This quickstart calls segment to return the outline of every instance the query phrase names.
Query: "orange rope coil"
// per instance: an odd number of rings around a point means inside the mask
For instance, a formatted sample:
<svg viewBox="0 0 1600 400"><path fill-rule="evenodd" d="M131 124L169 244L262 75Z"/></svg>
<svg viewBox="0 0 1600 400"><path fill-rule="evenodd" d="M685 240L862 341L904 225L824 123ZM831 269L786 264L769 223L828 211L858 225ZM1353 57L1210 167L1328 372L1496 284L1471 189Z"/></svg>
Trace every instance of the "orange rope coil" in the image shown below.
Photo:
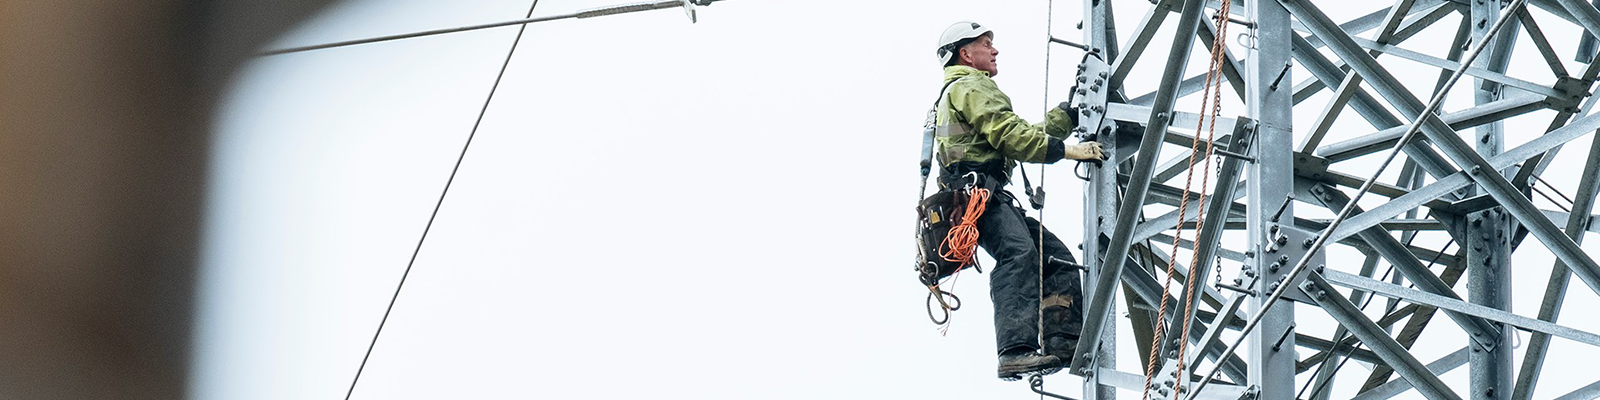
<svg viewBox="0 0 1600 400"><path fill-rule="evenodd" d="M979 237L979 233L976 223L985 211L990 195L989 189L973 188L968 190L968 203L964 209L959 224L951 228L940 246L940 256L947 261L961 263L963 268L972 264Z"/></svg>

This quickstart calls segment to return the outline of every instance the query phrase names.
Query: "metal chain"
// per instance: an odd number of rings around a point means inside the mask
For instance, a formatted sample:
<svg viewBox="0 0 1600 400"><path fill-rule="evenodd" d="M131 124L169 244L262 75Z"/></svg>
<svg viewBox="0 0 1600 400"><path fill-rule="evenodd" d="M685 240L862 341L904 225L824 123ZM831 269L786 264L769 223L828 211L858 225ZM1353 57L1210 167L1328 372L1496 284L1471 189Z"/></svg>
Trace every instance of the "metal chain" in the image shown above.
<svg viewBox="0 0 1600 400"><path fill-rule="evenodd" d="M1211 68L1208 72L1208 89L1212 106L1210 120L1207 124L1206 155L1202 173L1204 180L1200 194L1197 224L1195 229L1198 241L1198 233L1205 225L1206 200L1215 144L1215 131L1216 121L1221 114L1221 65L1226 57L1226 38L1231 1L1224 1L1215 17L1218 32L1213 42ZM1193 313L1198 309L1193 289L1202 282L1196 271L1199 261L1198 242L1191 258L1191 269L1184 296L1184 322L1179 342L1176 370L1180 373L1173 392L1178 393L1182 391L1183 384L1187 379L1185 366L1187 345L1194 318ZM1202 113L1201 122L1206 119ZM1220 185L1229 183L1219 182ZM1210 78L1215 75L1215 79Z"/></svg>

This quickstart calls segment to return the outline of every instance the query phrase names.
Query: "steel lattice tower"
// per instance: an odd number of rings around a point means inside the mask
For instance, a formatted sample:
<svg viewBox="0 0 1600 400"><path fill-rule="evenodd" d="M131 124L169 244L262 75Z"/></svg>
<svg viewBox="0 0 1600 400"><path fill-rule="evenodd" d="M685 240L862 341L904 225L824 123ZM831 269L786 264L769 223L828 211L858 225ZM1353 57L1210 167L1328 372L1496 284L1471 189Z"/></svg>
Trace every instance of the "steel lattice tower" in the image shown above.
<svg viewBox="0 0 1600 400"><path fill-rule="evenodd" d="M1232 102L1217 121L1215 147L1221 151L1203 216L1192 206L1177 215L1189 145L1204 137L1193 129L1199 116L1176 105L1201 91L1206 73L1194 57L1204 55L1218 32L1218 0L1083 1L1083 43L1106 58L1105 68L1085 68L1078 79L1079 103L1105 122L1086 126L1106 145L1112 161L1093 171L1084 191L1085 329L1073 366L1091 400L1138 393L1145 386L1144 366L1116 366L1116 335L1132 334L1142 359L1148 360L1154 318L1163 313L1174 328L1191 307L1195 328L1186 339L1173 332L1155 355L1170 368L1153 374L1159 389L1171 378L1179 340L1188 340L1188 371L1184 399L1328 399L1330 390L1302 392L1303 383L1337 379L1342 386L1360 385L1358 399L1384 399L1413 390L1430 399L1530 399L1553 337L1600 347L1600 336L1555 323L1571 277L1600 293L1600 265L1577 245L1589 230L1600 175L1600 116L1589 114L1600 63L1594 61L1594 34L1600 33L1600 11L1588 2L1573 0L1401 0L1391 4L1351 1L1235 0L1227 24L1242 36L1222 63L1223 96ZM1181 276L1170 291L1162 288L1174 227L1202 219L1208 223L1187 238L1180 273L1197 275L1198 301L1184 302ZM1591 143L1575 189L1554 187L1541 179L1564 144ZM1518 273L1517 279L1549 281L1539 296L1512 292L1513 254L1548 251L1557 260L1551 275ZM1421 360L1410 350L1424 331L1456 330L1463 339L1443 358ZM1134 91L1129 76L1140 63L1164 70L1153 93ZM1597 374L1544 374L1549 379L1583 379L1587 385L1560 398L1600 398ZM1408 47L1407 39L1438 31L1453 32L1452 46ZM1144 13L1137 27L1118 30L1112 5ZM1214 259L1238 267L1237 285L1216 285L1209 278L1220 269ZM1550 66L1547 71L1514 77L1507 67L1516 58ZM1338 321L1333 332L1297 329L1297 319L1316 317ZM1370 8L1370 13L1341 23L1327 16L1328 8ZM1471 387L1449 387L1438 376L1466 366ZM1537 316L1512 314L1511 298L1541 304ZM1378 174L1377 161L1392 150L1400 153L1388 173ZM1578 28L1589 35L1544 35L1557 24ZM1336 368L1345 358L1374 366L1374 370ZM1435 97L1468 104L1428 111ZM1215 369L1217 377L1196 394L1190 390ZM1514 329L1531 335L1520 349L1514 349ZM1509 122L1543 129L1502 132ZM1335 218L1356 196L1361 198L1346 218ZM1571 200L1534 202L1553 191ZM1163 296L1173 296L1165 312L1155 311ZM1406 79L1425 68L1427 82ZM1565 68L1575 48L1579 68ZM1117 315L1118 302L1125 302L1128 318ZM1357 196L1370 179L1370 194Z"/></svg>

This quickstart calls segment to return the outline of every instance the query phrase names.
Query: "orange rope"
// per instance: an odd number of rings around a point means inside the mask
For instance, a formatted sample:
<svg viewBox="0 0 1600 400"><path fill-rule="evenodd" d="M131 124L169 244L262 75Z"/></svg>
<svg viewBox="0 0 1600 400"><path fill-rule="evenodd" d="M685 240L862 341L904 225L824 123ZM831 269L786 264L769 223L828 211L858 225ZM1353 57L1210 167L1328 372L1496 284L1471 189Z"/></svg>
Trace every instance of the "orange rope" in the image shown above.
<svg viewBox="0 0 1600 400"><path fill-rule="evenodd" d="M1194 288L1202 282L1203 277L1198 276L1199 250L1199 243L1191 255L1191 271L1185 282L1184 303L1186 305L1179 343L1176 367L1178 378L1175 383L1174 392L1181 392L1183 385L1188 378L1185 370L1186 350L1193 321L1193 311L1198 309L1195 299ZM1220 75L1210 84L1217 86L1215 90L1206 90L1212 95L1210 99L1202 99L1202 113L1204 113L1204 102L1210 100L1212 107L1206 140L1206 152L1202 174L1205 178L1200 194L1196 233L1204 228L1207 190L1210 176L1212 155L1214 148L1215 124L1221 110L1221 79ZM1221 65L1225 57L1225 39L1228 27L1229 1L1224 1L1216 15L1218 33L1214 41L1212 51L1212 68L1208 75L1219 75ZM1199 124L1197 122L1196 135L1198 143ZM1178 243L1174 242L1174 256ZM1231 184L1226 181L1218 184Z"/></svg>
<svg viewBox="0 0 1600 400"><path fill-rule="evenodd" d="M972 264L978 242L979 234L976 224L978 219L985 211L990 195L989 189L974 188L969 190L968 203L964 210L959 224L951 229L940 246L940 254L946 261L962 263L958 271Z"/></svg>
<svg viewBox="0 0 1600 400"><path fill-rule="evenodd" d="M964 209L957 225L951 228L939 246L940 255L944 260L961 264L948 279L949 292L953 293L955 284L961 271L976 263L974 258L979 238L979 232L976 226L977 221L985 211L990 195L989 189L973 188L968 190L968 203ZM947 318L941 328L941 336L947 333L953 319L950 313L953 309L944 304L941 298L940 302L946 313ZM937 295L940 285L936 284L930 287Z"/></svg>
<svg viewBox="0 0 1600 400"><path fill-rule="evenodd" d="M1188 172L1178 211L1179 220L1176 225L1171 251L1167 264L1167 271L1151 346L1150 358L1146 367L1146 377L1143 398L1148 400L1157 362L1163 358L1160 353L1161 344L1166 340L1168 328L1165 313L1169 298L1167 291L1176 272L1176 257L1184 231L1184 222L1192 186L1195 165L1198 157L1201 142L1205 142L1204 169L1202 173L1202 185L1196 201L1199 205L1195 230L1199 232L1206 222L1204 216L1209 179L1216 119L1220 113L1221 80L1220 69L1225 56L1225 41L1230 1L1223 1L1215 19L1219 30L1212 44L1205 89L1201 97L1202 103L1196 129L1196 139L1192 144L1188 165ZM1180 393L1187 376L1184 369L1187 338L1190 333L1193 305L1193 288L1199 279L1192 269L1186 278L1184 294L1186 309L1182 310L1184 319L1180 333L1176 361L1177 375L1173 394ZM1207 111L1210 111L1210 125L1205 140L1199 138L1200 128L1207 122ZM1197 250L1193 255L1190 265L1195 267L1198 257Z"/></svg>

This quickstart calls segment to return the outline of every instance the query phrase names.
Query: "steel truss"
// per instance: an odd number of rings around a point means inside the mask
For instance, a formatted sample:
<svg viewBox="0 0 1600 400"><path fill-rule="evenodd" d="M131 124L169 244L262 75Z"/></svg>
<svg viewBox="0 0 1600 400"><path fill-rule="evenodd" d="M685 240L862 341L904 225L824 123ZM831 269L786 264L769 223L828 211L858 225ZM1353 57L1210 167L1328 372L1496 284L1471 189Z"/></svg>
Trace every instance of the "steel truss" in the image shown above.
<svg viewBox="0 0 1600 400"><path fill-rule="evenodd" d="M1188 145L1203 136L1193 130L1199 116L1174 105L1203 88L1206 72L1187 71L1193 55L1204 53L1217 33L1218 0L1083 1L1083 44L1104 57L1105 67L1080 69L1079 105L1091 105L1086 130L1105 144L1112 161L1092 170L1084 191L1084 247L1087 258L1085 330L1071 371L1084 377L1084 395L1090 399L1114 399L1117 390L1143 390L1145 366L1120 370L1115 363L1119 288L1141 360L1157 357L1156 387L1160 398L1217 399L1329 399L1331 390L1303 391L1296 378L1320 388L1337 378L1360 386L1358 399L1384 399L1414 390L1429 399L1529 399L1539 379L1552 336L1600 347L1600 336L1556 322L1572 276L1600 294L1600 265L1577 245L1588 231L1598 231L1592 215L1600 172L1600 115L1589 114L1600 63L1594 61L1594 37L1551 37L1543 32L1556 24L1571 24L1592 36L1600 32L1600 9L1579 0L1402 0L1338 24L1311 0L1235 0L1227 22L1246 40L1244 55L1231 50L1222 64L1223 90L1244 107L1230 107L1218 121L1216 145L1223 155L1203 216L1192 205L1183 216L1176 210L1184 190L1172 184L1185 172ZM1511 313L1511 256L1518 250L1547 249L1557 260L1536 317ZM1183 288L1164 289L1160 283L1175 226L1202 219L1207 223L1184 239L1182 251L1199 253L1197 265L1175 266L1181 276L1198 275L1195 302L1182 298ZM1540 178L1566 143L1586 139L1592 143L1575 192L1553 186ZM1409 350L1428 329L1460 331L1460 349L1436 360L1421 361ZM1139 63L1157 63L1164 72L1154 93L1130 93L1124 84ZM1295 303L1312 306L1339 324L1334 332L1297 331ZM1190 313L1197 328L1181 339L1175 330L1149 355L1158 313L1177 328ZM1410 48L1405 41L1429 29L1455 33L1449 48ZM1517 134L1519 145L1505 149L1504 121L1538 119L1545 132ZM1543 59L1549 74L1519 77L1508 71L1511 59ZM1113 18L1113 4L1145 11L1137 27L1119 32ZM1432 85L1401 83L1392 67L1438 70ZM1370 156L1396 148L1404 155L1393 174L1378 174ZM1474 106L1436 111L1428 99L1471 93ZM1221 261L1240 266L1235 284L1214 284L1208 279ZM1471 387L1449 388L1438 376L1467 364ZM1531 333L1520 367L1513 368L1513 329ZM1568 71L1556 46L1576 43L1581 70ZM1340 117L1363 119L1372 130L1334 129ZM1598 381L1560 398L1594 398L1600 390ZM1365 185L1371 194L1345 218L1330 219L1362 194ZM1323 242L1345 254L1360 253L1365 260L1331 259ZM1320 6L1367 7L1366 2L1329 1ZM1378 318L1363 308L1370 302L1387 306ZM1296 109L1315 112L1313 120L1293 121ZM1173 371L1178 356L1189 359L1183 375ZM1373 367L1338 369L1347 359ZM1165 313L1156 310L1163 296L1172 296ZM1177 354L1179 339L1191 343L1186 354ZM1393 274L1380 275L1380 262L1392 266ZM1450 322L1430 324L1440 311ZM1268 295L1281 288L1284 302ZM1534 198L1556 206L1538 208Z"/></svg>

